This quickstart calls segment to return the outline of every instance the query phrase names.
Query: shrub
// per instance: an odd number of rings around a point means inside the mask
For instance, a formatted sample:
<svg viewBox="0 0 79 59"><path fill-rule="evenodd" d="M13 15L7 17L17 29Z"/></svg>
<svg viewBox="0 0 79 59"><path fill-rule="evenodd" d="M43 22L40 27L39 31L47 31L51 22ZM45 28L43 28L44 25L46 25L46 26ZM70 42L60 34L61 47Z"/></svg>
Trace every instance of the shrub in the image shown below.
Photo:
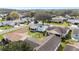
<svg viewBox="0 0 79 59"><path fill-rule="evenodd" d="M2 50L5 51L32 51L33 49L34 48L30 46L30 45L23 41L17 41L15 42L11 42L8 44L4 46L3 46Z"/></svg>

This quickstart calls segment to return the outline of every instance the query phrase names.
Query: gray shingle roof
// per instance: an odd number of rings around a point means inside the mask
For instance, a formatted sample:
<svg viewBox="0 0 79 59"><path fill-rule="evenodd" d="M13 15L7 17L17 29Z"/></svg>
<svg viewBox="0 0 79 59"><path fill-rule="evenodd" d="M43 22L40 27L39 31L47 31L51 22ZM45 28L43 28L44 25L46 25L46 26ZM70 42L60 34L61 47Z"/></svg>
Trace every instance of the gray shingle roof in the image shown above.
<svg viewBox="0 0 79 59"><path fill-rule="evenodd" d="M58 27L49 27L48 30L48 32L53 30L54 31L55 31L61 35L66 34L69 29L68 28ZM54 32L53 34L55 34Z"/></svg>
<svg viewBox="0 0 79 59"><path fill-rule="evenodd" d="M68 19L68 22L75 23L79 23L79 19Z"/></svg>
<svg viewBox="0 0 79 59"><path fill-rule="evenodd" d="M0 23L0 26L2 26L2 23Z"/></svg>

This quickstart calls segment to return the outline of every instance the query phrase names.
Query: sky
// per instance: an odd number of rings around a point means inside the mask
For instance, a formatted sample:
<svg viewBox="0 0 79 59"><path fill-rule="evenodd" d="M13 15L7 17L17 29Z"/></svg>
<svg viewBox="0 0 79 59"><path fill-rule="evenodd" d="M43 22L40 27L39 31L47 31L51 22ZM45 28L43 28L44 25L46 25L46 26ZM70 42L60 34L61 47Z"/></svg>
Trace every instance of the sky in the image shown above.
<svg viewBox="0 0 79 59"><path fill-rule="evenodd" d="M79 7L5 7L3 8L12 9L16 9L21 10L24 9L22 10L33 9L79 9Z"/></svg>
<svg viewBox="0 0 79 59"><path fill-rule="evenodd" d="M79 4L78 6L79 2L78 0L0 0L0 8L4 8L15 9L71 9L76 8L74 9L79 9Z"/></svg>

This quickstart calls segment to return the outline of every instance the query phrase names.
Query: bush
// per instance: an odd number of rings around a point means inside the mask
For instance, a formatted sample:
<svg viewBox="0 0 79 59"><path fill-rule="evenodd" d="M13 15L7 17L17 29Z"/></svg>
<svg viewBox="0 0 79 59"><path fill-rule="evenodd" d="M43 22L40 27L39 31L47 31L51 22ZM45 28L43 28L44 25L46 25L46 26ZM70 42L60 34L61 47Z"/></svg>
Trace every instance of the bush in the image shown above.
<svg viewBox="0 0 79 59"><path fill-rule="evenodd" d="M33 49L34 48L30 46L30 45L23 41L17 41L15 42L11 42L8 44L4 46L3 46L2 50L5 51L32 51Z"/></svg>

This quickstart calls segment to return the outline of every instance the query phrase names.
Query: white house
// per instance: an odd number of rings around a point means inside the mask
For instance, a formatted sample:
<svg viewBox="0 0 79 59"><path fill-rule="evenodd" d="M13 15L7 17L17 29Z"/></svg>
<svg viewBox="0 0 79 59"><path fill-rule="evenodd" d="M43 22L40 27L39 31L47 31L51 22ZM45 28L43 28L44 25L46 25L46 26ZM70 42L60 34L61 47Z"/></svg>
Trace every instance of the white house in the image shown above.
<svg viewBox="0 0 79 59"><path fill-rule="evenodd" d="M53 17L52 20L49 21L56 22L62 22L67 19L67 18L60 16L56 17Z"/></svg>
<svg viewBox="0 0 79 59"><path fill-rule="evenodd" d="M72 25L68 27L72 30L75 29L78 29L79 27L76 25Z"/></svg>
<svg viewBox="0 0 79 59"><path fill-rule="evenodd" d="M29 25L29 28L33 31L43 32L47 30L48 26L44 25L40 23L34 24L32 21Z"/></svg>
<svg viewBox="0 0 79 59"><path fill-rule="evenodd" d="M72 30L72 32L71 36L73 40L79 41L79 28L76 28Z"/></svg>
<svg viewBox="0 0 79 59"><path fill-rule="evenodd" d="M15 23L11 21L3 21L5 22L0 22L0 26L4 26L8 25L11 26L15 26Z"/></svg>
<svg viewBox="0 0 79 59"><path fill-rule="evenodd" d="M68 19L67 22L72 23L72 24L79 23L79 19Z"/></svg>

